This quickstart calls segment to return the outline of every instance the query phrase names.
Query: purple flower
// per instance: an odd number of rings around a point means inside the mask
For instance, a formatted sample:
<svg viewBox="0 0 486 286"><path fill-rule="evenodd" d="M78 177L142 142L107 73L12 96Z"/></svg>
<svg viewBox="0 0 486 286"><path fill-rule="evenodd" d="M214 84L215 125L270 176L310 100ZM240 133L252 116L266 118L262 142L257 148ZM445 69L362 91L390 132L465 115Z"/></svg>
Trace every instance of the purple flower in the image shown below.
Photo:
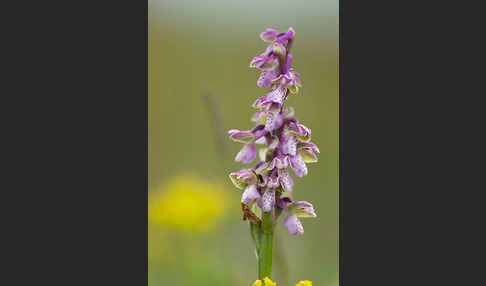
<svg viewBox="0 0 486 286"><path fill-rule="evenodd" d="M270 164L268 168L270 170L274 169L276 167L279 169L287 168L290 164L290 162L288 156L284 155L276 155L278 156L274 157Z"/></svg>
<svg viewBox="0 0 486 286"><path fill-rule="evenodd" d="M250 64L250 67L257 68L263 71L268 71L274 69L278 63L278 62L277 58L273 55L269 55L263 54L256 57L254 57Z"/></svg>
<svg viewBox="0 0 486 286"><path fill-rule="evenodd" d="M286 138L287 136L283 133L281 133L280 138L281 145L281 149L282 153L287 154L293 156L295 156L297 151L297 146L298 142L297 137L293 134L289 134L288 138Z"/></svg>
<svg viewBox="0 0 486 286"><path fill-rule="evenodd" d="M266 116L265 129L270 132L279 128L282 126L283 121L281 113L276 112L276 113L268 111L267 113L266 111Z"/></svg>
<svg viewBox="0 0 486 286"><path fill-rule="evenodd" d="M260 87L271 87L274 79L277 77L277 72L273 69L271 70L266 70L262 71L257 81L257 86Z"/></svg>
<svg viewBox="0 0 486 286"><path fill-rule="evenodd" d="M290 93L297 93L302 84L300 76L292 67L293 56L289 53L295 33L291 27L287 32L281 33L273 29L268 29L260 34L260 38L269 44L264 52L251 60L250 67L262 70L257 82L258 87L267 87L271 89L265 95L258 98L251 104L257 110L250 119L256 126L249 130L241 130L233 129L229 131L229 139L245 144L234 159L239 162L250 163L256 158L256 143L259 148L259 159L253 168L245 169L230 174L230 179L237 188L244 190L241 201L249 206L254 215L262 219L262 213L273 213L273 220L281 213L286 213L284 224L291 234L295 235L304 233L302 224L299 218L316 216L313 205L305 201L292 201L294 182L289 170L290 167L297 177L301 178L308 173L306 163L317 162L319 150L315 144L310 142L311 138L311 130L300 123L295 117L295 110L291 107L284 107L285 101ZM248 210L242 210L246 216Z"/></svg>
<svg viewBox="0 0 486 286"><path fill-rule="evenodd" d="M305 126L299 123L298 122L298 121L294 119L291 119L286 122L285 127L285 133L287 134L291 133L295 134L300 141L304 142L308 142L311 138L311 130Z"/></svg>
<svg viewBox="0 0 486 286"><path fill-rule="evenodd" d="M313 152L320 153L319 149L318 148L314 143L310 142L299 142L298 144L298 148L300 149L304 148L308 148L312 150Z"/></svg>
<svg viewBox="0 0 486 286"><path fill-rule="evenodd" d="M300 153L296 153L298 154L294 156L290 156L290 164L292 169L296 175L296 176L300 178L306 175L308 171L305 163Z"/></svg>
<svg viewBox="0 0 486 286"><path fill-rule="evenodd" d="M265 112L263 110L259 110L254 113L254 114L251 118L251 120L252 122L256 122L258 124L265 124Z"/></svg>
<svg viewBox="0 0 486 286"><path fill-rule="evenodd" d="M292 203L292 199L288 197L280 197L277 201L277 203L278 207L284 209L288 211L287 205L291 203Z"/></svg>
<svg viewBox="0 0 486 286"><path fill-rule="evenodd" d="M304 218L307 217L317 217L317 216L314 209L312 204L306 201L298 201L294 204L296 204L296 206L294 210L297 216L300 217Z"/></svg>
<svg viewBox="0 0 486 286"><path fill-rule="evenodd" d="M271 176L265 178L268 178L267 187L273 189L277 188L280 184L279 182L279 178L276 176L276 172Z"/></svg>
<svg viewBox="0 0 486 286"><path fill-rule="evenodd" d="M293 235L302 234L304 233L304 230L302 224L298 218L295 213L292 213L286 217L283 222L288 231Z"/></svg>
<svg viewBox="0 0 486 286"><path fill-rule="evenodd" d="M258 163L257 163L253 169L256 174L260 175L265 174L263 173L267 170L268 164L268 163L262 160Z"/></svg>
<svg viewBox="0 0 486 286"><path fill-rule="evenodd" d="M271 42L276 41L279 33L277 30L271 29L267 29L267 30L261 33L260 36L261 39L266 42Z"/></svg>
<svg viewBox="0 0 486 286"><path fill-rule="evenodd" d="M295 32L293 28L289 28L287 32L282 34L281 34L276 30L272 29L268 29L260 34L260 38L264 41L266 42L273 43L277 42L282 45L285 45L285 42L291 39L295 36Z"/></svg>
<svg viewBox="0 0 486 286"><path fill-rule="evenodd" d="M267 188L264 193L260 200L260 206L263 212L267 212L271 211L274 207L275 203L275 189Z"/></svg>
<svg viewBox="0 0 486 286"><path fill-rule="evenodd" d="M236 172L230 173L229 177L233 183L237 188L242 189L246 188L248 185L255 184L257 180L256 174L250 169L243 169Z"/></svg>
<svg viewBox="0 0 486 286"><path fill-rule="evenodd" d="M253 161L256 156L256 148L254 144L250 143L249 144L245 144L241 150L239 152L235 158L236 163L237 162L241 162L246 164L251 162L252 161Z"/></svg>
<svg viewBox="0 0 486 286"><path fill-rule="evenodd" d="M244 191L242 195L241 202L246 203L244 204L249 204L251 201L260 199L261 197L261 196L257 189L256 185L249 185Z"/></svg>
<svg viewBox="0 0 486 286"><path fill-rule="evenodd" d="M284 224L287 229L292 235L303 234L304 230L301 222L298 217L304 218L305 217L316 217L316 215L313 206L309 203L305 201L299 201L294 203L290 203L290 206L287 206L289 214L284 220Z"/></svg>
<svg viewBox="0 0 486 286"><path fill-rule="evenodd" d="M228 131L229 135L230 134L229 138L234 141L236 142L245 143L245 144L251 142L254 138L254 137L253 133L249 130L245 131L241 131L236 129L233 129Z"/></svg>
<svg viewBox="0 0 486 286"><path fill-rule="evenodd" d="M299 142L297 146L298 151L301 155L305 163L313 163L318 161L317 155L314 152L319 153L319 150L315 144L310 142Z"/></svg>
<svg viewBox="0 0 486 286"><path fill-rule="evenodd" d="M281 186L284 191L292 192L293 190L294 183L293 180L288 171L289 170L285 168L283 169L278 169L278 173L279 181Z"/></svg>

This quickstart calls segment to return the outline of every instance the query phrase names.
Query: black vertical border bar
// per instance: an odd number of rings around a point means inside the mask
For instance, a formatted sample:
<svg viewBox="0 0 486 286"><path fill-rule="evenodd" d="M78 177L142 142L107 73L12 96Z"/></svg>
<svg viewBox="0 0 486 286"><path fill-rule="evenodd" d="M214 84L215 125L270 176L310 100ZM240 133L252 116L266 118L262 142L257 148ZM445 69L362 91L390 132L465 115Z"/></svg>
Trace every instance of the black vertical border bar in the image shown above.
<svg viewBox="0 0 486 286"><path fill-rule="evenodd" d="M148 138L149 134L148 123L148 59L148 1L150 0L145 0L145 9L144 13L145 19L145 93L145 131L145 209L145 229L144 233L145 243L145 270L144 268L145 276L145 280L142 285L148 285Z"/></svg>
<svg viewBox="0 0 486 286"><path fill-rule="evenodd" d="M338 215L339 223L338 221L339 228L338 235L339 247L338 245L339 256L338 254L339 260L338 264L339 266L339 285L343 285L343 217L343 198L342 194L343 178L343 142L342 138L343 132L343 23L343 0L339 0L339 15L338 19L339 33L339 54L338 52L339 60L339 120L339 133L338 137L339 143L339 193L338 197L339 201L339 217Z"/></svg>

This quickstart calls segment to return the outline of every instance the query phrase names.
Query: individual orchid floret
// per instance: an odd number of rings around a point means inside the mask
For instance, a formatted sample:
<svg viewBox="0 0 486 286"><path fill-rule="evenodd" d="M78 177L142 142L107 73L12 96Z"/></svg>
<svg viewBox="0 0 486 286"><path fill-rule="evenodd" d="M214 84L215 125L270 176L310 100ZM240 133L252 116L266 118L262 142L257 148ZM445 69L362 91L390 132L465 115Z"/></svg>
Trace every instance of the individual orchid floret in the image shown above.
<svg viewBox="0 0 486 286"><path fill-rule="evenodd" d="M275 169L271 176L267 176L267 187L272 189L276 189L280 185L278 177L276 175L277 172L274 171L276 171Z"/></svg>
<svg viewBox="0 0 486 286"><path fill-rule="evenodd" d="M268 29L260 34L260 38L264 41L270 43L277 43L282 46L285 46L285 42L293 38L296 32L292 29L294 28L289 28L287 32L283 33L279 33L279 32L273 29Z"/></svg>
<svg viewBox="0 0 486 286"><path fill-rule="evenodd" d="M261 161L257 163L253 169L256 174L259 175L260 175L267 171L267 170L269 163L264 160L261 160Z"/></svg>
<svg viewBox="0 0 486 286"><path fill-rule="evenodd" d="M277 71L273 69L269 70L266 70L262 71L257 81L257 86L261 88L264 87L271 87L275 78L277 77Z"/></svg>
<svg viewBox="0 0 486 286"><path fill-rule="evenodd" d="M244 189L249 185L255 184L257 181L257 177L253 170L249 169L243 169L236 172L230 173L229 177L233 183L236 187L243 190Z"/></svg>
<svg viewBox="0 0 486 286"><path fill-rule="evenodd" d="M270 111L267 111L265 115L266 119L265 126L265 130L269 131L270 132L276 130L282 126L283 120L281 113L274 112Z"/></svg>
<svg viewBox="0 0 486 286"><path fill-rule="evenodd" d="M275 201L275 189L269 188L267 188L264 193L260 200L260 201L259 205L263 212L269 212L273 209L276 202Z"/></svg>
<svg viewBox="0 0 486 286"><path fill-rule="evenodd" d="M313 152L320 153L320 151L318 147L314 143L310 142L299 142L298 144L298 148L300 149L307 148L313 151Z"/></svg>
<svg viewBox="0 0 486 286"><path fill-rule="evenodd" d="M314 163L318 161L317 155L314 153L319 153L319 150L316 145L310 142L299 142L297 145L297 151L301 154L302 158L305 163Z"/></svg>
<svg viewBox="0 0 486 286"><path fill-rule="evenodd" d="M246 164L251 162L255 159L256 155L256 148L254 144L250 143L247 144L246 143L236 156L235 159L236 162L241 162Z"/></svg>
<svg viewBox="0 0 486 286"><path fill-rule="evenodd" d="M302 87L302 82L300 76L301 75L292 68L291 67L292 55L288 53L286 63L284 70L284 72L276 77L272 80L272 86L277 86L284 89L288 88L294 94L298 92L298 88Z"/></svg>
<svg viewBox="0 0 486 286"><path fill-rule="evenodd" d="M307 167L300 153L298 153L294 156L290 156L290 165L296 176L300 178L306 175L307 175L308 171Z"/></svg>
<svg viewBox="0 0 486 286"><path fill-rule="evenodd" d="M287 154L293 156L295 156L297 152L297 148L298 140L296 135L289 133L291 134L286 135L282 132L280 136L281 148L282 153Z"/></svg>
<svg viewBox="0 0 486 286"><path fill-rule="evenodd" d="M241 202L248 204L252 201L261 199L261 197L260 193L259 193L256 185L250 185L248 186L247 186L242 195Z"/></svg>
<svg viewBox="0 0 486 286"><path fill-rule="evenodd" d="M287 229L292 235L303 234L304 230L301 222L298 217L317 217L314 210L312 204L305 201L299 201L297 202L288 204L287 207L289 214L284 220L284 224Z"/></svg>
<svg viewBox="0 0 486 286"><path fill-rule="evenodd" d="M311 130L305 126L299 123L294 119L295 120L290 119L287 123L286 121L284 133L285 133L287 137L289 134L295 134L299 140L299 141L304 142L308 142L311 138Z"/></svg>
<svg viewBox="0 0 486 286"><path fill-rule="evenodd" d="M274 70L278 63L278 60L276 56L272 55L263 54L256 57L254 57L250 64L250 67L257 68L264 71Z"/></svg>
<svg viewBox="0 0 486 286"><path fill-rule="evenodd" d="M282 209L288 210L287 206L291 203L292 203L292 199L289 197L280 197L276 202L278 207Z"/></svg>
<svg viewBox="0 0 486 286"><path fill-rule="evenodd" d="M271 170L275 168L276 167L279 169L287 168L290 164L290 162L288 156L286 155L280 154L282 155L278 155L275 157L273 159L269 165L268 170Z"/></svg>
<svg viewBox="0 0 486 286"><path fill-rule="evenodd" d="M255 114L251 117L251 121L257 123L255 124L264 125L265 123L265 111L261 110L259 110L254 113Z"/></svg>
<svg viewBox="0 0 486 286"><path fill-rule="evenodd" d="M230 134L229 138L234 141L236 142L245 143L245 144L250 142L254 140L254 136L252 132L250 130L242 131L235 129L233 129L228 131L229 135Z"/></svg>
<svg viewBox="0 0 486 286"><path fill-rule="evenodd" d="M276 103L278 106L278 110L283 104L286 93L286 90L284 86L279 86L279 87L269 92L266 97L266 103L271 103L269 102Z"/></svg>
<svg viewBox="0 0 486 286"><path fill-rule="evenodd" d="M296 203L295 201L295 206L294 210L297 216L300 217L304 218L305 217L317 217L312 204L306 201L297 201Z"/></svg>
<svg viewBox="0 0 486 286"><path fill-rule="evenodd" d="M279 33L277 30L273 29L267 29L267 30L261 33L260 36L261 39L266 42L270 42L270 43L277 40Z"/></svg>
<svg viewBox="0 0 486 286"><path fill-rule="evenodd" d="M278 169L278 173L279 181L281 186L284 191L292 192L293 190L294 183L292 178L287 168L283 168L285 169Z"/></svg>

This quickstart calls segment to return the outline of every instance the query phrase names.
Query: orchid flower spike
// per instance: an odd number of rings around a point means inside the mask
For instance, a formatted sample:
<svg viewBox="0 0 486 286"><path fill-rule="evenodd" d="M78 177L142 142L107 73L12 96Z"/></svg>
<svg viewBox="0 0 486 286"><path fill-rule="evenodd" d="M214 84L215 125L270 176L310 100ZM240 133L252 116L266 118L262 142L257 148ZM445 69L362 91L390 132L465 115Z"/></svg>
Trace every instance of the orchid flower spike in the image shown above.
<svg viewBox="0 0 486 286"><path fill-rule="evenodd" d="M252 286L277 286L270 278L272 271L272 256L274 228L280 216L284 217L283 223L291 235L299 235L305 232L300 218L316 217L316 213L312 204L306 201L294 201L294 179L292 173L298 178L302 178L310 173L307 164L318 162L319 149L311 140L311 129L297 120L294 108L284 105L290 94L297 94L302 86L301 75L291 66L294 61L291 50L295 37L295 31L291 28L281 33L274 29L268 29L260 34L260 39L269 44L264 52L252 59L249 66L260 71L256 86L269 89L251 104L257 110L250 119L255 125L249 130L229 129L229 140L243 144L234 161L248 164L257 159L254 165L229 174L229 178L236 188L242 191L240 202L244 220L248 220L258 260L258 278ZM312 281L305 280L297 282L296 286L312 286Z"/></svg>
<svg viewBox="0 0 486 286"><path fill-rule="evenodd" d="M244 145L236 155L235 161L247 164L252 162L259 155L256 163L253 167L230 173L229 177L234 185L242 191L241 203L245 205L243 212L254 211L253 215L261 219L264 214L271 214L275 221L281 215L285 216L283 223L292 235L303 234L304 230L300 218L307 217L316 217L313 205L305 201L293 201L294 180L289 169L299 178L306 176L309 172L307 164L317 162L318 147L311 140L311 129L304 125L295 118L295 110L291 107L284 107L285 101L290 94L296 94L302 86L300 75L292 66L294 59L290 52L295 36L295 31L291 28L281 33L274 29L268 29L260 34L260 39L269 44L264 52L251 60L250 67L261 71L256 86L270 88L266 95L257 98L252 105L257 110L251 118L255 125L252 129L245 130L233 129L229 130L229 139ZM257 279L256 286L263 282Z"/></svg>

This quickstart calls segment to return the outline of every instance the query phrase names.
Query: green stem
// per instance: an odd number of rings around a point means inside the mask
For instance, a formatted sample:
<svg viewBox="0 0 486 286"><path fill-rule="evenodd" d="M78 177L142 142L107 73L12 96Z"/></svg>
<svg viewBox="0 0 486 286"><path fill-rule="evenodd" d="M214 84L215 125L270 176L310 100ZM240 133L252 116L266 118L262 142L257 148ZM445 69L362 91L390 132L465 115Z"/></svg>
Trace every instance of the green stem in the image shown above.
<svg viewBox="0 0 486 286"><path fill-rule="evenodd" d="M263 213L263 222L259 230L259 237L260 245L258 255L258 279L262 279L265 277L271 278L272 273L273 251L273 240L274 234L273 219L273 215L270 211L270 213Z"/></svg>

